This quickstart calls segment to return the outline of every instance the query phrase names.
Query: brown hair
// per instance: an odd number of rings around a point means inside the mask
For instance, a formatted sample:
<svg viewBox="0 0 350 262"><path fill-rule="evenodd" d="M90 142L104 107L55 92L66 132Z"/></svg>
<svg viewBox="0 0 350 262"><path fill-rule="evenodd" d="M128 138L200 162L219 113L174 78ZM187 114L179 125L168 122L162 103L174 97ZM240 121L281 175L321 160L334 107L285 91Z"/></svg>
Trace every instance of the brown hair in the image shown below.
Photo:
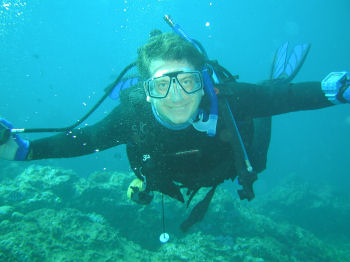
<svg viewBox="0 0 350 262"><path fill-rule="evenodd" d="M149 41L143 46L138 49L137 67L141 78L144 80L150 77L150 73L149 69L150 65L153 60L176 60L178 61L185 60L189 63L194 66L195 69L200 70L204 65L205 61L205 57L190 43L186 41L179 36L172 32L164 33L159 32L161 31L154 31L150 36Z"/></svg>

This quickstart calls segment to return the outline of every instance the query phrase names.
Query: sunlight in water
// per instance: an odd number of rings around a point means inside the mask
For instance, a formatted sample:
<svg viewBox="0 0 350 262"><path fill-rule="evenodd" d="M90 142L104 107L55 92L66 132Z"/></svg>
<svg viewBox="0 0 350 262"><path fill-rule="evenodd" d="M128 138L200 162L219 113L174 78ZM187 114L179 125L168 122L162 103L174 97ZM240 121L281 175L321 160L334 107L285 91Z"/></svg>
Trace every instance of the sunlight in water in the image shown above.
<svg viewBox="0 0 350 262"><path fill-rule="evenodd" d="M24 1L17 0L13 0L11 1L0 1L0 36L1 36L7 33L9 27L12 27L23 21L22 14L23 16L27 3Z"/></svg>

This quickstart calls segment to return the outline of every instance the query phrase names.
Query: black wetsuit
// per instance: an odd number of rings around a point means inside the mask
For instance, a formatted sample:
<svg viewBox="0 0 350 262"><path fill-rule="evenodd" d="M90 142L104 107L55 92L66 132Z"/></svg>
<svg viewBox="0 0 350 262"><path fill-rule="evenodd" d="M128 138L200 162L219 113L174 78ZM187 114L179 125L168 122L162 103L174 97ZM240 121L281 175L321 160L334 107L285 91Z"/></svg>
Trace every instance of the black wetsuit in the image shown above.
<svg viewBox="0 0 350 262"><path fill-rule="evenodd" d="M230 142L229 121L222 116L219 106L219 117L216 137L210 137L196 130L191 126L183 130L178 131L170 130L158 123L152 112L150 104L146 102L142 87L133 87L123 91L121 95L121 103L106 117L95 125L74 130L70 133L58 135L37 140L31 142L29 159L56 158L64 158L88 154L122 144L127 144L127 153L131 166L136 174L146 176L148 189L162 192L181 201L185 201L178 188L184 187L194 191L201 187L212 187L221 183L226 179L234 179L237 175ZM319 82L298 83L281 86L256 85L237 82L220 89L219 98L219 105L224 104L223 97L226 97L238 123L249 156L253 159L252 163L254 168L257 157L251 146L254 132L253 127L250 123L253 118L270 116L294 111L316 109L332 105L326 98L323 93ZM201 107L207 108L207 102L204 98ZM265 166L257 168L260 172Z"/></svg>

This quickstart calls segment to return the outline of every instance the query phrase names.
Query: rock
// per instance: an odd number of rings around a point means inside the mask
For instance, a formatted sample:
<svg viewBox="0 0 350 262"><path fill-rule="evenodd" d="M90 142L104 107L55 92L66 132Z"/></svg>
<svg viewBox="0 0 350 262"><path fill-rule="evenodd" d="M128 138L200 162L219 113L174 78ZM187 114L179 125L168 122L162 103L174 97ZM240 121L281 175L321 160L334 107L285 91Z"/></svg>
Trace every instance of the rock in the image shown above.
<svg viewBox="0 0 350 262"><path fill-rule="evenodd" d="M13 210L14 212L14 207L10 206L0 206L0 217L1 221L3 219L9 218L12 214Z"/></svg>
<svg viewBox="0 0 350 262"><path fill-rule="evenodd" d="M11 216L12 218L12 220L17 221L19 221L23 219L24 217L25 216L21 213L17 212L13 212Z"/></svg>
<svg viewBox="0 0 350 262"><path fill-rule="evenodd" d="M288 192L292 197L280 191L259 205L240 201L231 191L218 187L207 213L202 222L195 225L185 234L179 230L179 225L185 220L196 203L203 199L208 189L200 190L187 210L184 204L164 196L165 230L170 236L170 241L166 244L161 244L158 239L162 229L162 195L157 193L149 206L140 206L126 198L127 187L134 177L129 173L109 172L96 172L88 178L80 178L70 171L50 167L30 166L13 179L4 180L0 187L0 219L3 215L0 225L0 261L69 261L72 257L76 261L183 261L199 262L206 261L268 262L335 261L349 261L347 242L334 245L316 236L306 227L293 223L286 214L283 221L275 216L299 207L302 213L309 210L301 204L309 191L297 186ZM309 208L326 211L331 204L341 214L341 202L325 201L334 194L329 191L321 197L314 197Z"/></svg>
<svg viewBox="0 0 350 262"><path fill-rule="evenodd" d="M286 221L306 229L319 236L327 236L330 232L341 235L350 237L350 228L347 223L350 219L350 200L349 196L343 195L337 192L337 190L326 184L311 184L292 177L281 186L277 188L254 205L259 212L263 212L268 216L277 221ZM294 209L297 212L289 212Z"/></svg>

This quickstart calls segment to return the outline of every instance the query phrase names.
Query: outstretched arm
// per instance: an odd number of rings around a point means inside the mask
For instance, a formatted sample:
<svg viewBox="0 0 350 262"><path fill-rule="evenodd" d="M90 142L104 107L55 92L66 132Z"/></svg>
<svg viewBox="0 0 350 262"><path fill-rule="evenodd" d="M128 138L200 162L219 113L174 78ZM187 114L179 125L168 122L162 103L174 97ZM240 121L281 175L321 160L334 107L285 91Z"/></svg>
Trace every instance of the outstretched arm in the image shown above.
<svg viewBox="0 0 350 262"><path fill-rule="evenodd" d="M8 138L8 141L0 146L0 157L9 160L29 160L49 158L62 158L71 157L89 154L97 151L101 151L114 146L125 143L128 139L127 137L130 132L128 132L129 121L126 121L127 118L122 106L118 106L106 117L96 124L82 128L75 129L67 133L62 133L52 136L32 141L21 140L18 135L13 135ZM4 123L10 128L9 124L6 120Z"/></svg>
<svg viewBox="0 0 350 262"><path fill-rule="evenodd" d="M333 105L327 98L322 90L320 82L303 82L305 83L289 84L279 86L272 84L257 85L245 83L234 83L231 87L227 87L226 89L230 88L228 100L238 119L249 117L262 117L276 115L296 111L317 109L327 107Z"/></svg>
<svg viewBox="0 0 350 262"><path fill-rule="evenodd" d="M91 126L75 129L67 133L62 133L54 136L32 141L30 144L29 153L27 159L28 160L47 158L64 158L84 155L104 150L117 145L126 143L127 139L126 135L130 132L126 132L127 126L123 120L123 113L120 107L117 107L106 117L99 122Z"/></svg>
<svg viewBox="0 0 350 262"><path fill-rule="evenodd" d="M243 83L233 83L230 88L226 88L225 93L231 94L229 101L238 118L271 116L296 111L317 109L330 106L334 104L346 103L350 103L350 74L347 72L335 72L331 73L321 82L309 82L293 84L291 82L300 69L308 53L310 48L309 44L296 45L288 58L288 41L277 50L273 64L270 80L258 85Z"/></svg>

